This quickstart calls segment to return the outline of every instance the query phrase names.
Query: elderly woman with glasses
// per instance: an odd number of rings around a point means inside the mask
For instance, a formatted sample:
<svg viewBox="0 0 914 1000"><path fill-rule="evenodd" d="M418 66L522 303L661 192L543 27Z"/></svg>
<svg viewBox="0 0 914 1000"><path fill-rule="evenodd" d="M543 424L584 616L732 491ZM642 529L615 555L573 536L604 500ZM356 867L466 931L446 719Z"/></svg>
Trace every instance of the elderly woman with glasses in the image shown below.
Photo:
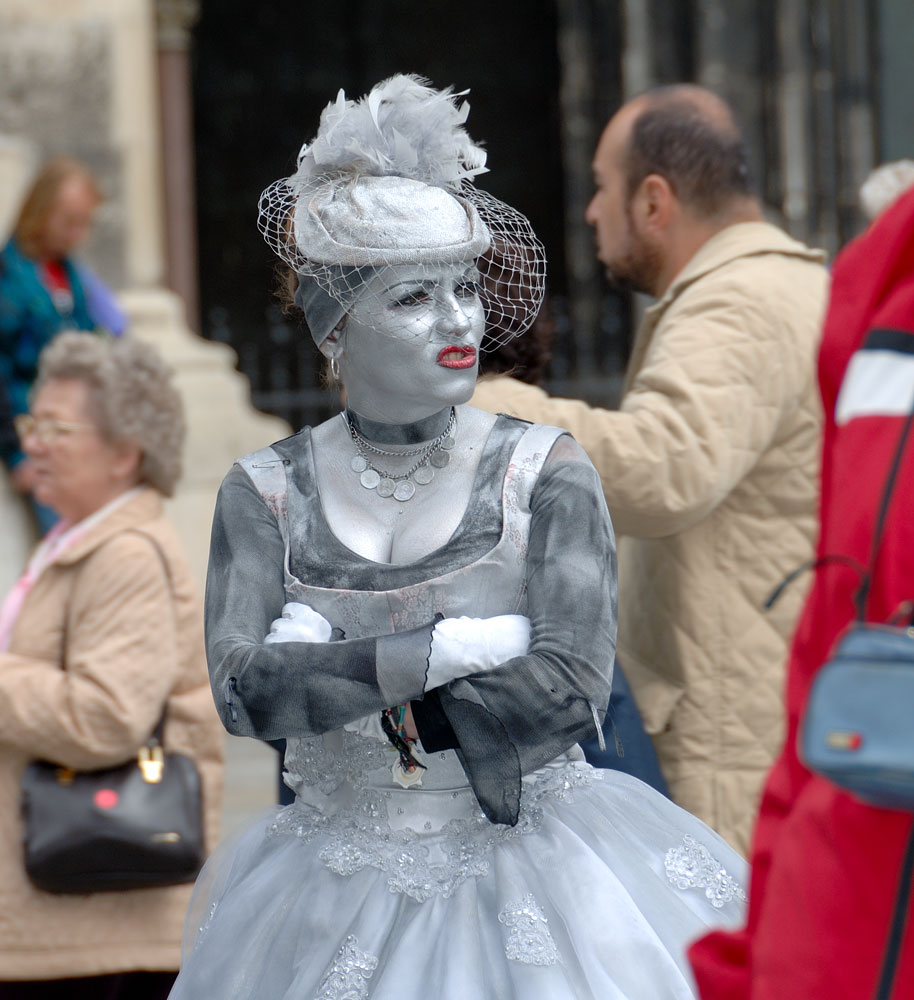
<svg viewBox="0 0 914 1000"><path fill-rule="evenodd" d="M43 351L30 414L17 417L16 426L34 471L36 496L61 516L0 610L0 995L6 1000L165 998L178 969L181 929L191 886L70 894L44 892L31 883L23 865L20 785L25 767L36 758L77 770L98 770L133 759L165 715L164 746L194 758L202 780L205 823L212 846L217 829L221 774L221 726L213 709L205 667L201 615L193 581L175 532L163 514L163 497L172 495L180 472L184 428L181 403L167 367L151 346L133 340L109 341L87 333L64 333Z"/></svg>
<svg viewBox="0 0 914 1000"><path fill-rule="evenodd" d="M287 739L286 768L295 803L255 824L203 870L188 921L188 950L172 999L466 1000L692 997L684 943L707 925L740 919L742 863L718 836L644 784L620 772L598 773L585 762L577 742L598 731L608 696L615 637L615 550L599 478L579 446L563 431L469 408L483 335L513 338L530 326L544 293L544 250L523 215L474 187L486 157L462 129L467 110L453 95L400 75L354 103L341 94L324 112L316 139L301 150L297 173L269 187L261 199L261 230L297 276L296 296L312 337L346 388L346 411L239 461L223 483L214 519L206 608L208 659L217 706L229 731L250 737Z"/></svg>

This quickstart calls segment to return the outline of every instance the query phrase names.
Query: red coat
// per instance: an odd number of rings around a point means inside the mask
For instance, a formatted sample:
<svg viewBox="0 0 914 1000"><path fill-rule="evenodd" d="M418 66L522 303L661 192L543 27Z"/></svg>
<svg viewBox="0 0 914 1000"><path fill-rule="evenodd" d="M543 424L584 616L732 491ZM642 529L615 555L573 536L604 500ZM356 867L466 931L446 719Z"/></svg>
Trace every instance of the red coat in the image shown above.
<svg viewBox="0 0 914 1000"><path fill-rule="evenodd" d="M902 858L912 823L911 813L870 807L802 767L796 752L797 731L812 679L854 614L853 597L860 583L857 574L845 565L833 563L819 568L795 635L787 674L787 742L768 777L754 835L748 926L740 932L711 934L693 944L690 954L703 1000L869 1000L875 991L896 894ZM819 380L825 415L819 555L843 554L867 565L876 512L905 414L914 399L914 194L911 190L837 257L819 362ZM914 434L902 462L877 559L866 619L885 622L903 601L914 600ZM914 915L909 914L893 999L914 1000Z"/></svg>

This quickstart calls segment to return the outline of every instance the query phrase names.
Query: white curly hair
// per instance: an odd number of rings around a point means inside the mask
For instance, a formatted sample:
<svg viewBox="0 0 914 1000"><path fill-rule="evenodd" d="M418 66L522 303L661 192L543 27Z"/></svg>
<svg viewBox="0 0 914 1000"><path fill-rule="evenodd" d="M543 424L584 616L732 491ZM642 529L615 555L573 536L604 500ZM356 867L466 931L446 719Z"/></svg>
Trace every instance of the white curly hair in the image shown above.
<svg viewBox="0 0 914 1000"><path fill-rule="evenodd" d="M141 448L140 482L149 484L166 496L172 496L181 474L185 425L182 399L173 383L173 372L152 344L129 337L114 339L86 332L66 332L57 336L40 354L38 377L33 390L36 394L44 384L57 379L74 379L85 383L90 389L90 409L100 435L110 442L128 442Z"/></svg>

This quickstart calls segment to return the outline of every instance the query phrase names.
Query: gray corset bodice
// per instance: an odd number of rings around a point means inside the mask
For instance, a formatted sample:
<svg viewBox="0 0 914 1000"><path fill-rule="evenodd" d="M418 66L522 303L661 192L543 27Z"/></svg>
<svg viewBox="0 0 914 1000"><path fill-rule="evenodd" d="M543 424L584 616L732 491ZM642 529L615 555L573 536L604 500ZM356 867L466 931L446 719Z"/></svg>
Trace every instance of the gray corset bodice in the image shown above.
<svg viewBox="0 0 914 1000"><path fill-rule="evenodd" d="M443 562L438 551L427 558L439 571L430 577L387 588L385 577L413 569L412 577L420 577L425 558L407 567L384 566L359 557L343 546L342 560L362 561L374 586L353 588L329 585L326 579L333 576L333 568L324 571L325 578L320 585L296 575L292 556L300 539L294 538L297 519L290 514L303 499L312 516L318 516L322 533L330 531L320 516L318 494L303 498L286 471L290 468L271 446L241 460L241 464L277 518L285 546L284 584L286 600L310 605L349 638L392 634L430 623L437 615L482 617L525 612L525 577L527 544L531 514L530 500L535 483L553 443L564 432L552 427L530 425L519 437L504 471L500 494L500 510L491 502L488 511L489 529L494 521L500 521L501 529L493 548L464 564ZM484 484L493 499L499 495L490 482Z"/></svg>

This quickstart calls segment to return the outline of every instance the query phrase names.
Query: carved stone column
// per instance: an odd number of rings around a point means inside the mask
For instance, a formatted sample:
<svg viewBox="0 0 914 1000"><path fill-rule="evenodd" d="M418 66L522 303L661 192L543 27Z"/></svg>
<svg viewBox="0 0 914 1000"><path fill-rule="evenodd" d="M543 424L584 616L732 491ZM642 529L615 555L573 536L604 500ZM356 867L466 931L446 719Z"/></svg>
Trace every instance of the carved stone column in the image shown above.
<svg viewBox="0 0 914 1000"><path fill-rule="evenodd" d="M14 584L25 566L36 539L26 503L15 492L5 469L0 465L0 600ZM0 130L0 247L8 240L19 205L33 171L36 154L34 147L26 138L6 135Z"/></svg>
<svg viewBox="0 0 914 1000"><path fill-rule="evenodd" d="M199 16L200 0L155 0L162 160L165 212L166 284L184 301L187 323L195 332L200 330L199 305L193 127L189 51L191 43L191 31Z"/></svg>

